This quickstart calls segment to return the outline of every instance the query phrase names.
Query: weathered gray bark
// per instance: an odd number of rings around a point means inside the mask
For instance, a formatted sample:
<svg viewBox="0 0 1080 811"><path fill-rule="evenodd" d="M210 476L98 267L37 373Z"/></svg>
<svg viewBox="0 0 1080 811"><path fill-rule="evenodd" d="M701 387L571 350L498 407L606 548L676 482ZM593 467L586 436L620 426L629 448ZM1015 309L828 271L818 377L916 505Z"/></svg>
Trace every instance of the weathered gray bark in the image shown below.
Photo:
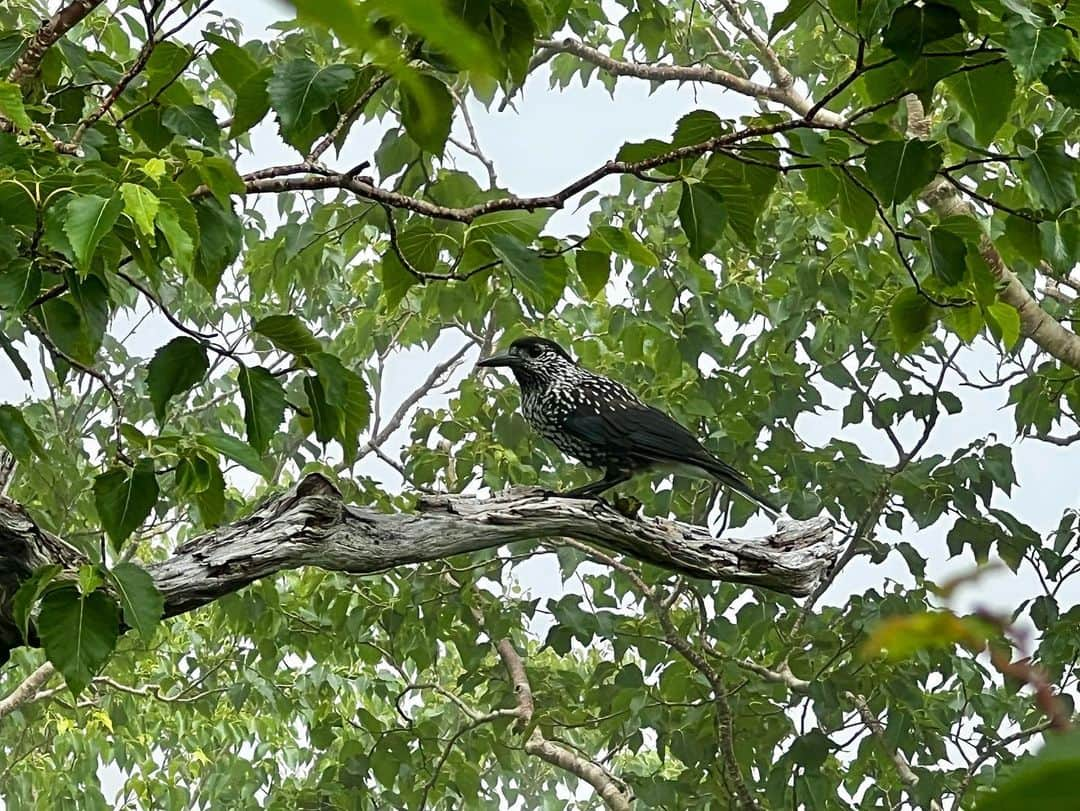
<svg viewBox="0 0 1080 811"><path fill-rule="evenodd" d="M486 499L463 495L423 496L415 513L388 514L346 504L329 480L314 473L287 492L269 499L242 520L182 544L171 558L148 568L165 599L166 615L172 616L200 607L267 575L302 566L318 566L329 570L365 574L521 541L572 537L697 577L751 584L798 596L806 595L838 555L839 545L829 518L781 523L771 535L753 541L711 538L706 528L654 518L632 519L598 502L547 497L536 489L514 489ZM17 503L0 498L0 658L20 640L11 618L11 599L20 582L38 566L55 562L70 566L81 562L78 550L40 529Z"/></svg>

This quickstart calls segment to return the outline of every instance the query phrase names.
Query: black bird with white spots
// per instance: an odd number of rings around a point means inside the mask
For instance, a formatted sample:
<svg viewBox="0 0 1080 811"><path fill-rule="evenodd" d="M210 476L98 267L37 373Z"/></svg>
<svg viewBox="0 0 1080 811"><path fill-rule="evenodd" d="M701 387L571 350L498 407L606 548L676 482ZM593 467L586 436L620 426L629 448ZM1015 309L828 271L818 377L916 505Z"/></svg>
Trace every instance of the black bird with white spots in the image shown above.
<svg viewBox="0 0 1080 811"><path fill-rule="evenodd" d="M562 347L548 339L530 336L514 340L506 353L479 360L478 367L507 367L514 375L522 392L522 412L532 428L555 444L562 452L590 467L605 470L605 477L564 494L571 497L593 497L639 473L661 471L719 482L754 502L775 518L780 510L769 500L755 493L743 476L731 466L713 456L688 430L662 411L644 403L624 385L580 367Z"/></svg>

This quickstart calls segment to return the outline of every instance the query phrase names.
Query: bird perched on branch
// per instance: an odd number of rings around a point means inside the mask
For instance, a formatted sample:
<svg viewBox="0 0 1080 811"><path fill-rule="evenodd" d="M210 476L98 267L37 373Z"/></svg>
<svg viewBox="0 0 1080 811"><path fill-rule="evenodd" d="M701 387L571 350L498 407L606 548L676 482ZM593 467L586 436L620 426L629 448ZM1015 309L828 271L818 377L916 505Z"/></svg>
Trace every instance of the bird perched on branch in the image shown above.
<svg viewBox="0 0 1080 811"><path fill-rule="evenodd" d="M540 337L525 337L514 340L506 353L479 360L478 367L509 367L522 391L522 412L530 425L564 452L587 466L605 470L604 478L562 494L568 497L592 498L642 472L660 471L718 482L754 502L775 518L780 510L773 502L755 493L744 477L731 466L713 456L688 430L662 411L644 403L624 385L583 368L557 343Z"/></svg>

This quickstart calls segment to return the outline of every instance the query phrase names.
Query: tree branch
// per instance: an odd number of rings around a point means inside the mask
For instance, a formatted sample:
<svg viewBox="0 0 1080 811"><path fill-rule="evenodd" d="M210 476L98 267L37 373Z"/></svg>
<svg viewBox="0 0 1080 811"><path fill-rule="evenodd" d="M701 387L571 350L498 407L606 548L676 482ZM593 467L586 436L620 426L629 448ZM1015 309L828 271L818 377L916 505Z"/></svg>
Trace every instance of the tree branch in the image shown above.
<svg viewBox="0 0 1080 811"><path fill-rule="evenodd" d="M465 495L422 496L414 513L387 514L346 504L327 478L313 473L287 492L271 498L242 520L181 544L170 558L148 568L165 600L166 617L190 611L276 572L308 565L362 575L515 542L570 536L701 578L752 584L795 595L806 595L839 552L831 521L823 517L805 522L782 522L769 537L751 540L711 538L706 528L654 518L632 519L599 502L550 497L535 489L514 489L485 500ZM21 639L12 617L11 600L19 583L41 565L55 562L71 568L82 562L81 552L37 526L23 507L0 498L0 658Z"/></svg>
<svg viewBox="0 0 1080 811"><path fill-rule="evenodd" d="M45 662L30 674L7 696L0 701L0 720L22 706L33 701L37 694L39 689L43 687L56 672L51 662Z"/></svg>
<svg viewBox="0 0 1080 811"><path fill-rule="evenodd" d="M103 0L75 0L54 14L51 18L44 20L38 30L8 74L6 81L22 85L37 74L46 51L98 6L102 4Z"/></svg>

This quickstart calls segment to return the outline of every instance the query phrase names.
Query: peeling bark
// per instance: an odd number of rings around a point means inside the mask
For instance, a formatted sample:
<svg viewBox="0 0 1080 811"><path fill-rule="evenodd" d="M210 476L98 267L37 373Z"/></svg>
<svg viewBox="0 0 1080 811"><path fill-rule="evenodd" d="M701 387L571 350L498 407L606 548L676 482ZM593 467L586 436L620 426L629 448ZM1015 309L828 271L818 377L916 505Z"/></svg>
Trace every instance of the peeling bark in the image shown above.
<svg viewBox="0 0 1080 811"><path fill-rule="evenodd" d="M170 558L148 568L164 598L167 617L200 607L268 575L302 566L317 566L328 570L365 574L521 541L571 537L696 577L750 584L797 596L806 595L834 561L840 549L829 518L818 518L804 522L781 522L770 536L754 540L714 539L706 528L657 518L630 518L599 502L548 497L536 489L512 489L487 500L467 495L422 496L414 513L388 514L346 504L327 478L312 473L290 490L266 501L244 519L181 544ZM20 640L11 616L11 600L20 583L37 567L52 562L73 568L83 560L77 549L37 527L27 512L12 501L0 498L0 658Z"/></svg>

